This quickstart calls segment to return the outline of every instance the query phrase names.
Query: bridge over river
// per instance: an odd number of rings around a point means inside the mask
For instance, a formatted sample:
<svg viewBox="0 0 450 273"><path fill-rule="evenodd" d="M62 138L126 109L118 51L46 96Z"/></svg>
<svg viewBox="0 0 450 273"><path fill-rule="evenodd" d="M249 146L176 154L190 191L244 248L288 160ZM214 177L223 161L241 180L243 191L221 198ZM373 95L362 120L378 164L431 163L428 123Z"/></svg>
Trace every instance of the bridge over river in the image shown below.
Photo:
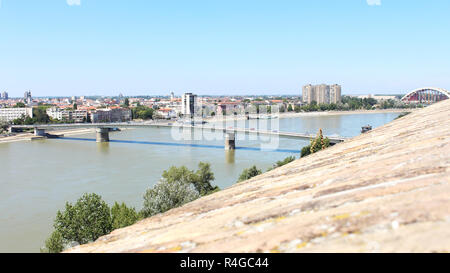
<svg viewBox="0 0 450 273"><path fill-rule="evenodd" d="M163 127L170 128L174 127L182 129L183 128L188 128L192 130L222 131L226 134L225 147L228 149L234 149L235 141L235 134L239 133L265 135L301 139L307 140L314 139L316 135L307 133L285 132L274 130L266 130L231 127L227 127L213 126L205 124L197 125L189 125L174 123L123 122L121 123L93 123L71 124L54 124L32 125L11 125L10 131L16 131L22 129L34 129L35 136L47 136L46 130L70 129L81 128L95 128L97 131L97 142L109 142L109 131L113 128L159 128ZM329 139L331 144L335 144L343 142L347 140L347 137L333 136L323 136Z"/></svg>

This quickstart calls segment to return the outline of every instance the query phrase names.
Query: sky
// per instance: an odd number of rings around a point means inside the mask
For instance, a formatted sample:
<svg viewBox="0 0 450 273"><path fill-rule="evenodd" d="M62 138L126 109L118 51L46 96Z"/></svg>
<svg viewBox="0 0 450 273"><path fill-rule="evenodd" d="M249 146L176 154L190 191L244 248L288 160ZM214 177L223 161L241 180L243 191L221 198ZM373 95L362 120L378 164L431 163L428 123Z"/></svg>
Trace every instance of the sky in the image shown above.
<svg viewBox="0 0 450 273"><path fill-rule="evenodd" d="M8 0L0 0L0 91L7 91L11 97L23 96L25 90L32 90L33 96L112 95L165 95L173 92L178 95L188 91L202 95L285 94L299 95L304 84L342 84L343 94L401 94L420 87L430 86L450 89L450 0L444 0L250 0Z"/></svg>

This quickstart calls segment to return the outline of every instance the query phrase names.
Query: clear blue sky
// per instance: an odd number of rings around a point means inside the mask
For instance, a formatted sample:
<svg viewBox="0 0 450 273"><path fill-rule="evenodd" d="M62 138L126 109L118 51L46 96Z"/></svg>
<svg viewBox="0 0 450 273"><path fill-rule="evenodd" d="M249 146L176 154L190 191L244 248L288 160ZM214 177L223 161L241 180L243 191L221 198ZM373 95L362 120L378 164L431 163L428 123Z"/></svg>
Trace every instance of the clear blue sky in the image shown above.
<svg viewBox="0 0 450 273"><path fill-rule="evenodd" d="M11 96L22 96L25 90L31 89L34 96L109 95L168 94L171 90L178 94L188 91L204 94L300 94L301 86L308 83L340 83L347 94L375 93L402 93L415 88L429 85L450 89L450 0L291 0L237 0L80 0L79 6L76 0L0 0L0 90L7 90Z"/></svg>

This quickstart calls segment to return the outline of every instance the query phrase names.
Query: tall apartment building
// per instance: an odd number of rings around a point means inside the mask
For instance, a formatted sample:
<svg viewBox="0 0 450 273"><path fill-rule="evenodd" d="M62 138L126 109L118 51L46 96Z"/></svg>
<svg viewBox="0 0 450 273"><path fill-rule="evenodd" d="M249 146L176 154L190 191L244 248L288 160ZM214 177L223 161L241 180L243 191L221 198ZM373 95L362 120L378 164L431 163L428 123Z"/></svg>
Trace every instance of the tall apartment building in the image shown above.
<svg viewBox="0 0 450 273"><path fill-rule="evenodd" d="M9 97L7 92L6 91L4 92L0 95L0 99L7 100L8 100Z"/></svg>
<svg viewBox="0 0 450 273"><path fill-rule="evenodd" d="M0 120L6 122L10 122L14 120L19 118L28 116L32 118L33 117L33 113L32 108L0 108Z"/></svg>
<svg viewBox="0 0 450 273"><path fill-rule="evenodd" d="M319 104L323 104L338 103L341 101L341 86L336 84L330 86L325 84L317 85L312 85L311 84L303 86L302 90L303 102L309 104L310 104L314 101Z"/></svg>
<svg viewBox="0 0 450 273"><path fill-rule="evenodd" d="M336 84L330 86L330 103L334 103L336 104L340 102L341 102L341 86Z"/></svg>
<svg viewBox="0 0 450 273"><path fill-rule="evenodd" d="M185 116L193 116L197 107L197 95L190 93L185 93L182 97L182 114Z"/></svg>
<svg viewBox="0 0 450 273"><path fill-rule="evenodd" d="M314 88L315 87L310 84L303 86L302 90L303 102L309 104L313 101L317 101L317 98L315 97Z"/></svg>
<svg viewBox="0 0 450 273"><path fill-rule="evenodd" d="M31 91L28 91L24 93L24 101L26 104L30 104L32 101L32 96Z"/></svg>

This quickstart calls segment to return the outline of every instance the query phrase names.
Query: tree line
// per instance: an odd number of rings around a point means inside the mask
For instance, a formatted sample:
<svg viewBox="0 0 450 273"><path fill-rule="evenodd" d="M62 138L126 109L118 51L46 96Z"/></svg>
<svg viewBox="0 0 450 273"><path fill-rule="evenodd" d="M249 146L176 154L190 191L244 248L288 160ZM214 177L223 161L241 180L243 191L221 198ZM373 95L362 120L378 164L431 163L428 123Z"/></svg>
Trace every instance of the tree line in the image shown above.
<svg viewBox="0 0 450 273"><path fill-rule="evenodd" d="M138 221L167 211L193 201L201 197L220 191L219 187L211 184L216 179L209 163L199 162L197 170L191 170L184 166L178 167L174 166L163 172L162 176L158 183L145 192L143 198L143 207L139 212L133 207L129 207L124 203L115 202L111 208L97 193L85 194L74 204L67 202L63 211L58 211L53 225L54 229L50 237L45 241L45 245L40 252L53 253L59 253L70 247L95 241L100 237L110 233L114 230L132 225ZM311 143L302 150L302 157L326 149L330 145L328 139L324 139L321 130L317 137ZM254 166L243 170L236 183L245 181L263 173L261 169ZM267 171L271 171L294 161L297 157L291 156L272 165Z"/></svg>

